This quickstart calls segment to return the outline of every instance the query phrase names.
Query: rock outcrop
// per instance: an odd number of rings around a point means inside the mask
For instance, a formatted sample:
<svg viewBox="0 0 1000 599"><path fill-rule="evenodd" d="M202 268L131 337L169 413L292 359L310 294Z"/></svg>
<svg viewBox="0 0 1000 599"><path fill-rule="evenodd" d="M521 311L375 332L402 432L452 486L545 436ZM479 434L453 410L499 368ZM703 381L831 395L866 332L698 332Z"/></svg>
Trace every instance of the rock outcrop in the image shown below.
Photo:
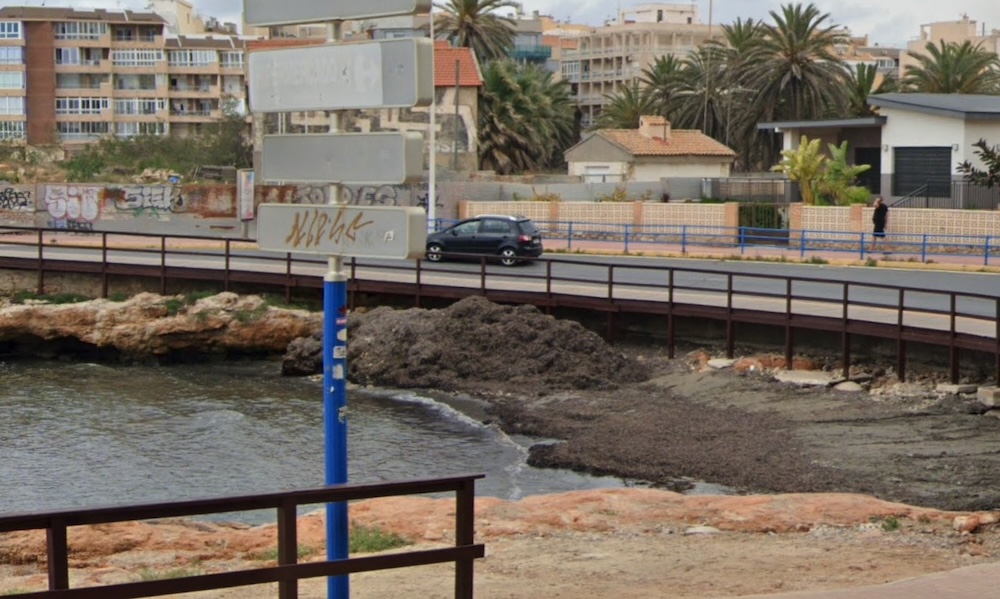
<svg viewBox="0 0 1000 599"><path fill-rule="evenodd" d="M498 390L505 392L534 393L557 389L611 389L618 385L646 380L650 374L646 365L625 355L576 322L556 319L529 305L503 306L474 295L441 310L379 308L363 313L352 313L349 317L348 367L350 380L359 384L403 388L433 388L448 391L476 392ZM283 371L289 374L311 374L321 371L321 336L293 342L286 354Z"/></svg>
<svg viewBox="0 0 1000 599"><path fill-rule="evenodd" d="M31 341L54 344L70 341L102 350L114 350L127 357L165 356L182 353L197 355L217 353L282 353L293 339L311 334L321 327L322 315L300 310L290 310L271 307L260 297L223 293L191 302L182 296L165 296L143 293L122 302L101 299L69 304L55 305L39 302L7 306L0 310L0 344L15 346Z"/></svg>

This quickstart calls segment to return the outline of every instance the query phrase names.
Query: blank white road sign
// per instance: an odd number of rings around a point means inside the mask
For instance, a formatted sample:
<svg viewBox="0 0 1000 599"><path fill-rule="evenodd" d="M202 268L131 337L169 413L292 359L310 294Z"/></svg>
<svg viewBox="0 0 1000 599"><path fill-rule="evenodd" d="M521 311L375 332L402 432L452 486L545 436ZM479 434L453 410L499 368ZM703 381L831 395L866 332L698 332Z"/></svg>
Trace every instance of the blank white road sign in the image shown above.
<svg viewBox="0 0 1000 599"><path fill-rule="evenodd" d="M430 0L244 0L244 23L253 26L270 26L348 20L398 15L428 13L432 4Z"/></svg>
<svg viewBox="0 0 1000 599"><path fill-rule="evenodd" d="M404 38L398 39L254 51L249 54L249 97L251 111L259 113L430 106L433 96L433 42L426 38Z"/></svg>
<svg viewBox="0 0 1000 599"><path fill-rule="evenodd" d="M422 257L425 249L427 224L425 210L414 207L387 207L327 205L261 204L258 208L258 246L264 250L352 257L409 259Z"/></svg>
<svg viewBox="0 0 1000 599"><path fill-rule="evenodd" d="M386 132L382 133L351 133L312 135L268 135L263 138L261 166L263 180L302 183L326 183L333 182L355 185L413 182L423 177L423 136L419 133Z"/></svg>

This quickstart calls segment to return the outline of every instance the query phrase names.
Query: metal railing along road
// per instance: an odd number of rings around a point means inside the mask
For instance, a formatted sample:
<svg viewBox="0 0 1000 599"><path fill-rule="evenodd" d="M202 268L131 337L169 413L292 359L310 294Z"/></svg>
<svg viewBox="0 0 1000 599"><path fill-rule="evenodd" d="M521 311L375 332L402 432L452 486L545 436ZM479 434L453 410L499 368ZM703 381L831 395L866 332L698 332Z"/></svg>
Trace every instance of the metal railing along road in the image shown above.
<svg viewBox="0 0 1000 599"><path fill-rule="evenodd" d="M875 275L871 281L849 279L875 270L864 269L850 274L831 275L850 271L825 271L827 277L755 272L726 265L709 268L680 267L655 261L545 256L520 269L496 265L489 256L450 256L469 259L476 265L429 262L425 260L393 261L349 260L351 303L359 293L409 295L418 307L424 297L459 299L475 293L499 302L530 303L549 309L568 306L607 314L607 339L614 341L616 313L660 315L666 318L669 351L673 353L676 317L693 316L725 321L727 353L733 355L736 323L770 324L786 329L785 357L793 355L795 328L837 332L842 335L843 367L846 375L850 362L850 335L865 335L897 341L898 375L904 378L907 342L929 343L949 348L952 379L957 381L959 350L983 351L997 356L997 377L1000 384L1000 295L935 288L920 280L914 285L890 285ZM101 277L102 296L107 296L111 276L139 276L159 279L161 294L167 294L169 280L208 280L228 291L235 283L282 287L288 300L296 288L320 289L326 268L325 257L260 252L252 241L201 237L103 233L53 236L52 230L23 229L21 235L0 235L0 267L36 272L38 293L44 292L47 273L82 273Z"/></svg>
<svg viewBox="0 0 1000 599"><path fill-rule="evenodd" d="M46 563L49 590L10 595L44 599L131 599L237 587L277 582L280 599L297 599L298 581L302 579L442 563L455 563L454 596L458 599L473 599L473 560L484 557L485 547L474 542L475 481L483 475L470 475L445 478L374 484L352 484L256 495L15 515L0 515L0 533L43 529L46 533ZM271 567L93 587L70 588L69 543L68 531L71 527L143 520L194 516L256 510L276 509L277 521L277 565ZM338 560L297 564L297 507L304 505L441 492L455 492L455 547L389 553Z"/></svg>

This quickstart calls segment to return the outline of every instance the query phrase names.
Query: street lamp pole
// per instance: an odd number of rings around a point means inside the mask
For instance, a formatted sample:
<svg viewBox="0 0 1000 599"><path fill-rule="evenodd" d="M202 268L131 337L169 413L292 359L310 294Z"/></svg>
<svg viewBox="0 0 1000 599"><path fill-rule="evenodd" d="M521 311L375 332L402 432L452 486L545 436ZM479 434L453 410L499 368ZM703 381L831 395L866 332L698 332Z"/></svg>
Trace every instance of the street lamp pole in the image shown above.
<svg viewBox="0 0 1000 599"><path fill-rule="evenodd" d="M712 68L711 61L712 56L711 51L711 46L708 46L709 50L706 56L706 83L704 93L703 124L704 134L708 134L709 97L711 90L711 78L712 74L711 69ZM709 0L708 35L706 42L710 42L712 38L713 10L713 0Z"/></svg>

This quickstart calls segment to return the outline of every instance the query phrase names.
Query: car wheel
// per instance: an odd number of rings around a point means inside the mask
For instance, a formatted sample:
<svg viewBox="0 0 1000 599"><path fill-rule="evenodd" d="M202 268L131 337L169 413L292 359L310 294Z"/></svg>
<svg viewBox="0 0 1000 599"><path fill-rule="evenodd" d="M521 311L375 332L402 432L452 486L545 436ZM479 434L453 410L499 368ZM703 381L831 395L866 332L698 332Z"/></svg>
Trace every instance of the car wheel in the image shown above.
<svg viewBox="0 0 1000 599"><path fill-rule="evenodd" d="M516 251L512 248L503 248L500 252L500 259L501 263L505 266L513 266L517 264L519 260Z"/></svg>
<svg viewBox="0 0 1000 599"><path fill-rule="evenodd" d="M442 255L443 249L441 245L437 244L432 244L427 247L426 253L426 257L428 261L435 262L440 262L442 259Z"/></svg>

